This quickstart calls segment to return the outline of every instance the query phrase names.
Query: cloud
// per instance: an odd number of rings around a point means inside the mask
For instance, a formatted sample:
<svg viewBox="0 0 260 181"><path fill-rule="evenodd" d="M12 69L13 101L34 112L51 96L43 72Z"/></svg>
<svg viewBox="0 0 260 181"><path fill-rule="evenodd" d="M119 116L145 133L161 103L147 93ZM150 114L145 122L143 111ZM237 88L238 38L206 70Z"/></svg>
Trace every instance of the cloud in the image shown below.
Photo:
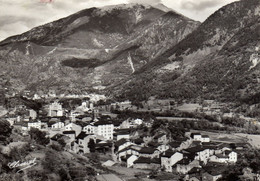
<svg viewBox="0 0 260 181"><path fill-rule="evenodd" d="M154 5L155 4L162 3L162 0L130 0L127 2L132 3L136 3L145 4L149 4Z"/></svg>
<svg viewBox="0 0 260 181"><path fill-rule="evenodd" d="M200 0L202 1L194 0L189 0L187 1L182 1L181 6L181 8L189 10L192 10L199 11L214 7L218 6L218 5L223 3L223 0Z"/></svg>

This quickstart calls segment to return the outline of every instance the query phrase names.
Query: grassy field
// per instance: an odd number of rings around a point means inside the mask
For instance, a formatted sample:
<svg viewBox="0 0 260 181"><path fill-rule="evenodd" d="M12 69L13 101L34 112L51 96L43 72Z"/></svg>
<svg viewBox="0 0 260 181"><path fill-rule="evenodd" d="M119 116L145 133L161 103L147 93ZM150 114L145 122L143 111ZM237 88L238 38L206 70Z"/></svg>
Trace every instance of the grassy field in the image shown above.
<svg viewBox="0 0 260 181"><path fill-rule="evenodd" d="M248 140L248 144L249 143L254 147L258 149L260 149L260 135L253 135L249 134L237 133L238 134L234 134L236 135L243 138Z"/></svg>

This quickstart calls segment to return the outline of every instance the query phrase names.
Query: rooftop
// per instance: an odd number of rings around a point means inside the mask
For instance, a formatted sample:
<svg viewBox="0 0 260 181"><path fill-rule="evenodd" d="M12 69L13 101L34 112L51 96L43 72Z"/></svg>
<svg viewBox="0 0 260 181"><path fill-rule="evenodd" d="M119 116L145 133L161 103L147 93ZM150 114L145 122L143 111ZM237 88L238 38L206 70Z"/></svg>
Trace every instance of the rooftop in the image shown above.
<svg viewBox="0 0 260 181"><path fill-rule="evenodd" d="M75 134L77 133L73 130L69 130L71 131L63 131L63 134Z"/></svg>

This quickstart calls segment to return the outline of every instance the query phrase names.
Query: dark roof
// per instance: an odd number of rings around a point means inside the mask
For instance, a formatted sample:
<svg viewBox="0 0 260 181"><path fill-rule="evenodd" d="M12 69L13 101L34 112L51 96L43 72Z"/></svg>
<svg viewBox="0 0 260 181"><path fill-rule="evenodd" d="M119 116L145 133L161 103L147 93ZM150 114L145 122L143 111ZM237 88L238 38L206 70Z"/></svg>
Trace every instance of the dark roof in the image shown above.
<svg viewBox="0 0 260 181"><path fill-rule="evenodd" d="M154 142L152 141L147 144L152 147L156 147L157 148L160 144L158 142Z"/></svg>
<svg viewBox="0 0 260 181"><path fill-rule="evenodd" d="M225 155L229 155L232 151L233 150L226 150L224 151Z"/></svg>
<svg viewBox="0 0 260 181"><path fill-rule="evenodd" d="M226 170L226 165L220 164L215 164L210 166L208 165L203 167L204 171L211 175L215 176L218 175L222 174L223 171Z"/></svg>
<svg viewBox="0 0 260 181"><path fill-rule="evenodd" d="M85 134L87 133L82 131L76 138L77 139L83 139L88 136L93 134Z"/></svg>
<svg viewBox="0 0 260 181"><path fill-rule="evenodd" d="M167 134L164 133L161 133L157 135L153 138L155 139L158 139Z"/></svg>
<svg viewBox="0 0 260 181"><path fill-rule="evenodd" d="M159 158L152 158L154 159L143 157L139 157L135 162L134 160L134 164L139 164L137 163L144 164L152 164L150 163L157 164L161 164L161 162Z"/></svg>
<svg viewBox="0 0 260 181"><path fill-rule="evenodd" d="M199 173L201 170L201 168L195 167L191 169L188 173L189 174Z"/></svg>
<svg viewBox="0 0 260 181"><path fill-rule="evenodd" d="M177 163L177 164L186 165L190 164L193 160L189 158L184 158L178 162Z"/></svg>
<svg viewBox="0 0 260 181"><path fill-rule="evenodd" d="M184 142L188 140L190 138L184 137L182 138L177 138L176 141L180 142Z"/></svg>
<svg viewBox="0 0 260 181"><path fill-rule="evenodd" d="M169 143L168 143L172 148L176 148L181 147L179 146L183 143L178 141L173 141Z"/></svg>
<svg viewBox="0 0 260 181"><path fill-rule="evenodd" d="M227 155L219 154L214 155L219 158L229 158Z"/></svg>
<svg viewBox="0 0 260 181"><path fill-rule="evenodd" d="M151 158L141 157L138 158L138 159L134 161L134 164L143 163L145 163L150 164L151 162Z"/></svg>
<svg viewBox="0 0 260 181"><path fill-rule="evenodd" d="M207 135L202 135L202 138L209 138L209 136Z"/></svg>
<svg viewBox="0 0 260 181"><path fill-rule="evenodd" d="M161 157L165 157L169 158L176 153L177 152L175 152L171 150L168 150L161 154Z"/></svg>
<svg viewBox="0 0 260 181"><path fill-rule="evenodd" d="M109 125L113 123L110 121L97 121L99 122L95 122L94 125L94 126L105 125Z"/></svg>
<svg viewBox="0 0 260 181"><path fill-rule="evenodd" d="M199 133L191 133L190 137L191 136L193 139L195 135L202 135Z"/></svg>
<svg viewBox="0 0 260 181"><path fill-rule="evenodd" d="M143 139L139 138L138 138L134 140L134 143L139 144L140 144L144 143Z"/></svg>
<svg viewBox="0 0 260 181"><path fill-rule="evenodd" d="M191 153L195 153L203 151L206 149L209 149L207 148L206 148L200 145L186 149L184 150L187 152Z"/></svg>
<svg viewBox="0 0 260 181"><path fill-rule="evenodd" d="M149 147L144 147L138 152L141 154L153 154L156 150L156 149Z"/></svg>
<svg viewBox="0 0 260 181"><path fill-rule="evenodd" d="M68 130L70 131L63 131L63 134L75 134L77 133L73 130Z"/></svg>
<svg viewBox="0 0 260 181"><path fill-rule="evenodd" d="M120 146L128 142L130 142L124 138L121 139L115 142L115 146L119 147Z"/></svg>
<svg viewBox="0 0 260 181"><path fill-rule="evenodd" d="M64 136L64 135L58 133L56 134L52 137L50 139L54 141L56 141Z"/></svg>

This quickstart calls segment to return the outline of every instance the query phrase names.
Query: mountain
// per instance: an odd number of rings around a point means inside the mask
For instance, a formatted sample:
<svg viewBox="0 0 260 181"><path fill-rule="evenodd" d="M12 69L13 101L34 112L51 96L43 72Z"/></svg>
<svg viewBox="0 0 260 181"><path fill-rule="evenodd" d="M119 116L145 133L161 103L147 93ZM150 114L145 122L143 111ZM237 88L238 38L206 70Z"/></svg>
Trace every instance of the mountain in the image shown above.
<svg viewBox="0 0 260 181"><path fill-rule="evenodd" d="M196 98L209 99L217 99L221 101L241 101L245 103L259 103L260 99L259 85L260 79L260 54L259 50L260 46L259 42L260 36L260 0L242 0L225 6L220 9L213 14L195 30L177 44L172 46L144 66L137 72L125 83L120 85L120 87L113 87L111 93L118 90L115 94L119 99L124 99L130 97L134 100L143 100L147 99L151 96L155 96L161 98L192 99Z"/></svg>
<svg viewBox="0 0 260 181"><path fill-rule="evenodd" d="M67 17L35 28L25 33L8 38L0 43L0 68L3 88L7 87L19 91L26 89L38 92L40 91L57 90L57 93L61 93L72 92L76 93L85 91L92 92L100 92L107 93L108 87L115 87L119 82L127 80L136 72L140 70L147 64L155 59L167 49L177 44L198 27L200 23L187 18L169 9L162 5L152 6L137 4L126 4L122 5L86 9Z"/></svg>

